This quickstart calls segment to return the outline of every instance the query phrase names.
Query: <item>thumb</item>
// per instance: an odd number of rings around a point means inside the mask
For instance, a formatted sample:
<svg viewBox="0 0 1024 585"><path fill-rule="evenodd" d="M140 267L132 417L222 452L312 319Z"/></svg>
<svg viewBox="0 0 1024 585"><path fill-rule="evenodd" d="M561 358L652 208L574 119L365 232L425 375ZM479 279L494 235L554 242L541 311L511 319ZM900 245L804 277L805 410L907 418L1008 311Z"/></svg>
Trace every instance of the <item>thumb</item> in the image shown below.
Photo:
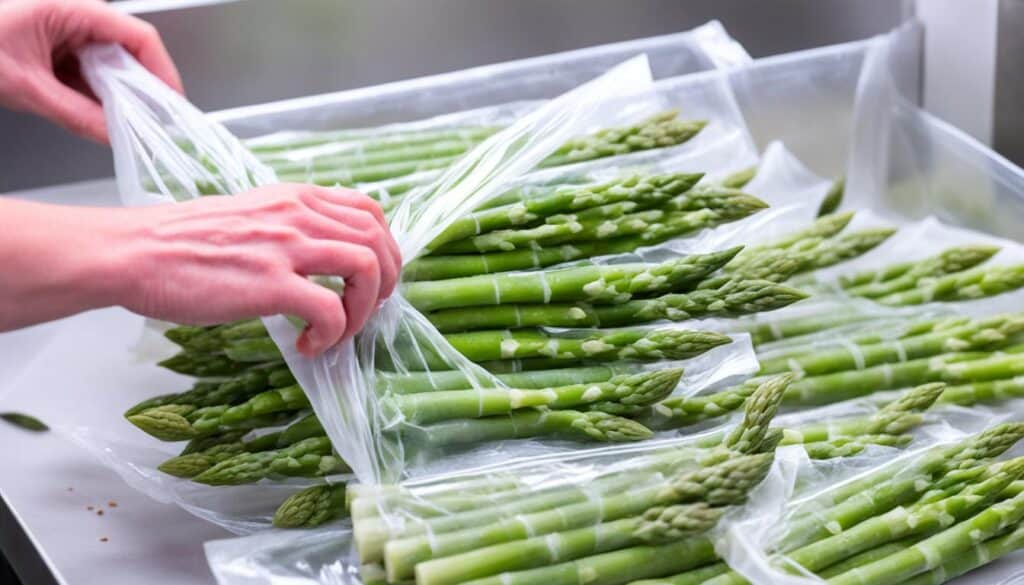
<svg viewBox="0 0 1024 585"><path fill-rule="evenodd" d="M28 102L35 113L44 117L75 134L97 142L107 144L109 140L105 119L102 107L99 103L67 86L54 77L41 76L32 83L28 92L31 98Z"/></svg>

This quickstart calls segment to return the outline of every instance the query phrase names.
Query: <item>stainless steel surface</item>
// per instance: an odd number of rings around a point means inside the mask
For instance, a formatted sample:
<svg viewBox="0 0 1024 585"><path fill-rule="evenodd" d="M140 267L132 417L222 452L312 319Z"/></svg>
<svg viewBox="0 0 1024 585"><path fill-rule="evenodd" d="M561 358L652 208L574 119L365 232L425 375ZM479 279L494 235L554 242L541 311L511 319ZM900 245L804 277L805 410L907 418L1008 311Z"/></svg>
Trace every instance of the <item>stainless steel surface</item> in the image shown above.
<svg viewBox="0 0 1024 585"><path fill-rule="evenodd" d="M756 57L867 37L893 28L904 15L903 3L890 0L782 0L754 3L741 0L640 0L629 2L614 0L508 1L496 0L300 0L245 0L143 14L161 31L180 68L191 99L204 111L369 85L622 40L681 31L716 18ZM42 121L23 115L0 111L0 192L113 174L108 149L71 137Z"/></svg>
<svg viewBox="0 0 1024 585"><path fill-rule="evenodd" d="M999 20L995 82L995 92L993 126L993 147L998 151L1019 165L1024 166L1024 115L1021 107L1024 101L1024 36L1021 32L1024 28L1024 0L1001 0L999 7Z"/></svg>

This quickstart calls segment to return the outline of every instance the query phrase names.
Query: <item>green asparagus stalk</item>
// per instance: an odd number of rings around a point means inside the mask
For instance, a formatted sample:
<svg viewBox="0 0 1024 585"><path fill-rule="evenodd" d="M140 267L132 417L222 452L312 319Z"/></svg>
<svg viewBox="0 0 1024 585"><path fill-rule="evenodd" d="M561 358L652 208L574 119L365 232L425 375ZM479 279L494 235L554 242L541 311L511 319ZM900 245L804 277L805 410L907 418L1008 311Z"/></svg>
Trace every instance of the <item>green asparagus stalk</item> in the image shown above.
<svg viewBox="0 0 1024 585"><path fill-rule="evenodd" d="M495 377L507 387L523 389L538 389L556 386L605 382L616 376L637 373L639 369L626 365L616 365L579 367L499 374ZM412 372L400 374L377 371L375 383L378 392L402 395L441 390L460 390L473 388L474 384L462 371L444 371L425 373Z"/></svg>
<svg viewBox="0 0 1024 585"><path fill-rule="evenodd" d="M696 197L686 194L657 208L633 210L634 205L623 202L587 209L573 214L548 217L546 222L534 227L497 230L450 243L434 249L437 254L481 253L530 249L538 246L551 246L643 234L652 230L676 232L709 222L743 218L766 206L762 201L737 191L719 191L698 190L705 197ZM702 199L711 205L703 208L690 209L696 199Z"/></svg>
<svg viewBox="0 0 1024 585"><path fill-rule="evenodd" d="M739 329L750 333L753 344L759 346L776 341L786 340L811 334L837 327L871 321L873 317L860 313L841 310L830 312L826 318L821 315L798 317L773 321L738 324Z"/></svg>
<svg viewBox="0 0 1024 585"><path fill-rule="evenodd" d="M949 302L973 300L997 295L1024 287L1024 264L1015 266L983 267L961 273L956 273L940 278L929 284L910 290L894 293L877 298L877 302L892 306L916 305L931 302Z"/></svg>
<svg viewBox="0 0 1024 585"><path fill-rule="evenodd" d="M719 288L664 295L653 299L635 299L616 305L591 305L586 303L518 304L504 304L492 307L473 307L449 309L430 313L426 315L441 332L452 332L509 327L570 327L593 326L615 327L660 320L680 321L708 317L729 317L774 310L806 298L806 294L796 289L767 281L751 280L730 280Z"/></svg>
<svg viewBox="0 0 1024 585"><path fill-rule="evenodd" d="M192 352L181 352L158 363L158 365L174 372L195 377L212 377L237 375L251 368L253 364L249 363L241 363L223 355Z"/></svg>
<svg viewBox="0 0 1024 585"><path fill-rule="evenodd" d="M635 421L598 411L555 410L551 411L537 410L516 411L506 416L450 421L419 427L409 427L405 432L421 446L431 446L436 447L552 435L579 441L616 442L631 442L650 438L653 434L648 428Z"/></svg>
<svg viewBox="0 0 1024 585"><path fill-rule="evenodd" d="M865 565L900 551L923 539L925 536L913 536L908 538L887 543L852 556L823 570L816 572L817 576L826 579L844 573L857 567Z"/></svg>
<svg viewBox="0 0 1024 585"><path fill-rule="evenodd" d="M632 126L603 129L591 135L571 139L540 163L541 168L558 166L635 152L678 145L685 142L700 132L708 122L702 121L685 121L677 119L678 111L670 110L655 115Z"/></svg>
<svg viewBox="0 0 1024 585"><path fill-rule="evenodd" d="M609 303L623 303L635 295L656 294L677 290L700 281L725 264L739 252L741 248L732 248L721 252L683 257L656 264L642 263L583 266L558 270L505 274L489 274L442 281L423 281L408 283L403 286L403 294L414 307L424 312L447 308L518 303L586 302Z"/></svg>
<svg viewBox="0 0 1024 585"><path fill-rule="evenodd" d="M330 144L344 144L364 152L371 152L451 140L483 140L502 128L491 126L464 126L399 132L393 131L376 132L372 134L364 132L348 130L317 131L292 134L266 136L244 141L245 146L264 160L282 156L299 149Z"/></svg>
<svg viewBox="0 0 1024 585"><path fill-rule="evenodd" d="M1024 547L1024 529L1018 524L1011 532L985 541L944 561L938 566L902 582L902 585L940 585L983 565L987 564ZM903 551L892 551L892 555Z"/></svg>
<svg viewBox="0 0 1024 585"><path fill-rule="evenodd" d="M449 159L463 154L478 144L477 140L466 140L454 139L368 151L357 149L339 152L319 154L312 153L292 160L277 158L268 158L263 161L278 174L333 171L339 169L347 169L360 168L411 161L424 161L436 159Z"/></svg>
<svg viewBox="0 0 1024 585"><path fill-rule="evenodd" d="M642 247L655 245L677 237L739 219L738 215L744 213L748 216L768 206L752 197L746 197L744 208L731 209L728 214L713 209L685 212L670 223L652 225L644 234L609 238L604 240L578 242L571 244L547 247L541 246L526 250L469 255L432 255L418 258L405 266L403 273L404 281L440 280L500 272L534 269L591 257L632 252Z"/></svg>
<svg viewBox="0 0 1024 585"><path fill-rule="evenodd" d="M854 344L827 350L821 350L801 356L762 360L760 374L766 374L793 371L812 376L847 370L862 369L884 363L892 363L936 355L950 351L980 351L996 349L1011 342L1013 337L1024 330L1024 318L1018 315L1002 315L947 327L940 327L925 334L876 343Z"/></svg>
<svg viewBox="0 0 1024 585"><path fill-rule="evenodd" d="M615 377L604 383L579 384L541 389L506 389L502 388L446 391L440 391L396 396L394 402L406 421L411 423L422 424L461 418L477 418L510 413L517 410L533 407L547 407L553 409L561 409L587 407L599 411L603 410L602 403L616 403L633 406L645 406L661 400L675 389L683 373L682 369L664 369L642 373Z"/></svg>
<svg viewBox="0 0 1024 585"><path fill-rule="evenodd" d="M428 249L435 250L447 243L510 227L530 225L555 214L568 213L590 208L622 202L630 203L639 207L654 205L682 193L706 204L718 203L717 191L703 192L695 196L687 192L702 178L701 174L677 174L646 176L634 175L599 184L557 187L538 197L523 198L508 205L486 209L455 220L429 245Z"/></svg>
<svg viewBox="0 0 1024 585"><path fill-rule="evenodd" d="M634 546L554 565L467 581L470 585L534 585L541 583L548 585L578 585L582 583L617 585L640 579L669 575L697 567L714 560L715 556L713 543L706 536L694 536L670 544Z"/></svg>
<svg viewBox="0 0 1024 585"><path fill-rule="evenodd" d="M224 382L198 381L190 391L159 396L140 402L125 412L125 416L129 417L154 407L172 405L189 405L199 408L239 402L270 387L272 377L275 381L282 375L288 372L287 367L282 367L250 369Z"/></svg>
<svg viewBox="0 0 1024 585"><path fill-rule="evenodd" d="M1024 397L1024 380L1019 377L1014 377L1009 379L952 386L947 387L939 399L943 402L965 406L970 406L981 403L994 403Z"/></svg>
<svg viewBox="0 0 1024 585"><path fill-rule="evenodd" d="M0 412L0 419L10 424L22 429L34 432L44 432L49 430L49 426L34 416L18 412Z"/></svg>
<svg viewBox="0 0 1024 585"><path fill-rule="evenodd" d="M479 362L528 358L547 358L557 362L570 362L576 360L598 360L602 361L631 360L688 359L731 341L729 337L719 333L666 328L646 329L638 328L587 332L582 336L549 333L539 330L482 331L446 334L446 340L469 360ZM279 350L270 338L231 342L225 349L225 354L241 362L264 362L268 357L280 355ZM399 348L400 357L410 370L450 370L448 360L431 348L421 347L416 351L405 351ZM380 356L385 360L392 356Z"/></svg>
<svg viewBox="0 0 1024 585"><path fill-rule="evenodd" d="M853 218L853 212L841 212L820 217L807 228L793 232L769 244L748 247L742 255L733 260L731 268L738 268L747 262L768 251L788 249L794 246L805 248L818 244L823 240L831 237L842 231Z"/></svg>
<svg viewBox="0 0 1024 585"><path fill-rule="evenodd" d="M831 585L871 583L875 585L887 585L901 583L923 572L939 568L944 563L974 549L978 543L996 536L1008 528L1017 525L1024 516L1024 494L998 503L955 525L900 552L829 579Z"/></svg>
<svg viewBox="0 0 1024 585"><path fill-rule="evenodd" d="M209 485L237 485L254 482L272 475L314 477L350 471L342 460L334 454L329 439L325 437L304 439L288 447L272 450L240 454L221 462L193 477L193 481Z"/></svg>
<svg viewBox="0 0 1024 585"><path fill-rule="evenodd" d="M962 272L986 261L999 251L999 247L983 245L971 245L951 248L934 257L917 262L899 264L879 270L860 273L848 278L840 279L840 284L848 294L870 298L876 298L918 287L927 279Z"/></svg>
<svg viewBox="0 0 1024 585"><path fill-rule="evenodd" d="M278 179L284 182L291 182L308 183L331 187L339 185L355 185L392 179L423 171L446 168L458 159L458 155L449 155L428 159L391 162L348 167L320 171L304 170L278 173Z"/></svg>
<svg viewBox="0 0 1024 585"><path fill-rule="evenodd" d="M278 508L273 517L273 526L279 528L308 528L315 527L344 516L345 484L320 484L305 489L287 498Z"/></svg>
<svg viewBox="0 0 1024 585"><path fill-rule="evenodd" d="M242 440L247 430L227 432L193 439L180 455L167 460L158 466L161 471L177 477L191 478L219 463L242 453L254 453L287 447L309 438L321 438L326 436L321 425L315 415L310 414L280 431L275 431L246 440Z"/></svg>

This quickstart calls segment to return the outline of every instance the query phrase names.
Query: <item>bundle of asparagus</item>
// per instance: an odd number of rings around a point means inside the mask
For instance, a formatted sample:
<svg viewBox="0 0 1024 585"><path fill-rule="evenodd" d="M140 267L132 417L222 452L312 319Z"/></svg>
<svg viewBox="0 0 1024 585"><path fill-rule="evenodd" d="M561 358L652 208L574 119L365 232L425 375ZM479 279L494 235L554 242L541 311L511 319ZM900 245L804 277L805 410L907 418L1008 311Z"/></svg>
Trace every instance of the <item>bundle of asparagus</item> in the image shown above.
<svg viewBox="0 0 1024 585"><path fill-rule="evenodd" d="M1024 458L992 461L1024 436L1024 424L1000 424L955 445L935 447L911 461L891 464L853 481L841 483L799 504L790 505L783 537L772 547L780 571L808 570L835 584L941 583L986 562L985 552L999 556L1022 546L1018 525L1024 517L1024 501L1019 495L1024 484ZM718 585L749 583L720 561L639 583L704 583Z"/></svg>
<svg viewBox="0 0 1024 585"><path fill-rule="evenodd" d="M424 171L439 170L449 166L465 153L501 128L490 126L464 126L436 130L389 133L375 138L366 138L342 132L304 135L292 141L282 140L272 144L254 144L254 152L260 160L275 170L280 180L291 182L306 182L329 186L339 185L354 186L404 177ZM676 146L689 140L703 129L707 122L679 120L677 111L668 110L629 126L599 130L593 134L570 140L540 163L541 168L560 166L636 152ZM397 189L395 185L388 189L390 196L400 194L423 181L410 180Z"/></svg>
<svg viewBox="0 0 1024 585"><path fill-rule="evenodd" d="M561 475L558 484L530 488L529 469L442 482L425 488L349 485L349 504L357 548L367 582L397 583L412 579L418 584L489 583L574 583L584 576L609 583L625 583L714 562L715 556L706 533L729 507L742 503L746 495L765 475L777 444L804 444L811 457L843 457L842 445L873 442L872 437L899 437L872 433L903 432L902 419L928 407L941 389L933 386L913 391L896 406L844 428L855 435L838 435L838 426L829 435L820 424L800 429L773 430L769 427L790 376L781 376L762 383L749 403L744 420L732 431L711 434L679 446L658 449L612 465L597 475L576 480ZM342 488L324 485L295 496L278 513L281 526L308 525L344 515ZM881 444L904 444L882 439Z"/></svg>
<svg viewBox="0 0 1024 585"><path fill-rule="evenodd" d="M840 278L839 284L847 294L872 299L884 305L895 306L918 305L931 302L952 302L978 299L997 295L1024 287L1024 266L1018 265L1000 266L980 266L999 251L998 247L986 245L969 245L950 248L935 256L920 261L898 263L876 270L871 270Z"/></svg>

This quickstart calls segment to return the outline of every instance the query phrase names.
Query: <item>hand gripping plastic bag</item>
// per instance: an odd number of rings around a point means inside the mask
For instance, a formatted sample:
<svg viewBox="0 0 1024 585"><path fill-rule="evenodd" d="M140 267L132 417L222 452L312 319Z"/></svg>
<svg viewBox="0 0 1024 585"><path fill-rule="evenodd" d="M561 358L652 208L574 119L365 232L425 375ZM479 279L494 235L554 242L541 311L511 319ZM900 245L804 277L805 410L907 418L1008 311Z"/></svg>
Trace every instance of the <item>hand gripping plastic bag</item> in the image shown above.
<svg viewBox="0 0 1024 585"><path fill-rule="evenodd" d="M400 475L407 458L403 441L382 432L403 418L388 399L378 401L373 392L375 373L367 367L383 356L399 374L417 370L460 369L475 387L499 387L498 382L463 358L421 316L397 296L382 307L380 315L354 343L337 348L331 354L312 362L297 355L293 349L295 327L284 319L267 319L267 324L307 394L329 437L357 475L373 481L391 474ZM412 258L446 226L446 222L478 206L570 138L601 127L619 125L660 108L661 95L651 92L649 73L642 57L618 68L603 77L542 106L484 142L443 174L433 185L409 193L392 213L392 224L407 258ZM113 129L120 176L132 177L143 167L150 183L141 190L156 190L183 199L209 192L236 192L273 179L273 173L264 168L221 128L207 123L197 111L164 88L154 87L147 76L114 48L94 49L83 57L89 77L119 125ZM564 343L590 345L586 332L552 332ZM168 122L174 128L173 136L162 129ZM624 332L628 335L649 335L645 332ZM652 329L651 334L675 335ZM551 415L552 422L567 415ZM98 65L105 60L116 67Z"/></svg>

